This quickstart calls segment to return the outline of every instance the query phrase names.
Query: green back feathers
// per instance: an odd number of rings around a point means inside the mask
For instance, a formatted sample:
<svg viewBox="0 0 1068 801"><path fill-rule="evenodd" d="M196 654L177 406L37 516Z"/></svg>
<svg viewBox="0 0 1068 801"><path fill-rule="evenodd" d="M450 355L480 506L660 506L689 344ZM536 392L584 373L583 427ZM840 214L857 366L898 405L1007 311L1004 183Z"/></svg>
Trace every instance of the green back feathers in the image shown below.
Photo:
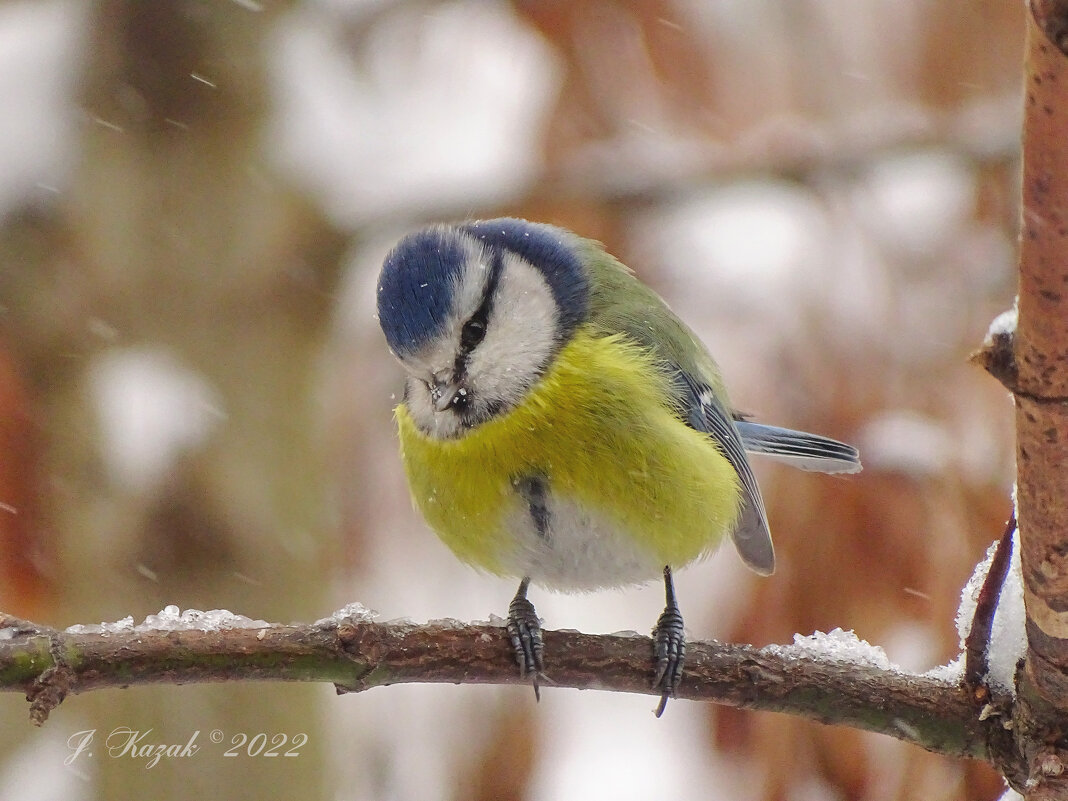
<svg viewBox="0 0 1068 801"><path fill-rule="evenodd" d="M578 246L589 269L591 281L590 324L605 334L623 333L658 357L697 377L713 389L726 410L731 410L718 368L704 345L670 309L659 295L635 278L631 270L610 254L598 242L579 238Z"/></svg>

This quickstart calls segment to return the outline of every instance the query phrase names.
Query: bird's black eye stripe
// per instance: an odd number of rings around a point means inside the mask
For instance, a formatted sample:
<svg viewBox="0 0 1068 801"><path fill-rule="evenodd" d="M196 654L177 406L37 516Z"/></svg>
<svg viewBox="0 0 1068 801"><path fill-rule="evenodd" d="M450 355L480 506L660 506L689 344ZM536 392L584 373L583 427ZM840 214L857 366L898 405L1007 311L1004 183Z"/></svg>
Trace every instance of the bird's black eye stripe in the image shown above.
<svg viewBox="0 0 1068 801"><path fill-rule="evenodd" d="M489 319L503 266L503 255L499 249L492 253L492 259L488 267L489 272L480 305L463 326L461 330L460 347L462 357L468 354L483 341L486 334Z"/></svg>
<svg viewBox="0 0 1068 801"><path fill-rule="evenodd" d="M460 344L462 351L469 352L475 348L484 339L486 332L486 321L477 313L462 326Z"/></svg>
<svg viewBox="0 0 1068 801"><path fill-rule="evenodd" d="M472 352L483 340L487 332L488 322L503 267L503 255L499 249L487 254L492 258L487 270L489 270L480 305L461 328L459 351L456 356L453 372L455 380L460 381L466 376L468 360ZM470 400L465 398L465 404Z"/></svg>

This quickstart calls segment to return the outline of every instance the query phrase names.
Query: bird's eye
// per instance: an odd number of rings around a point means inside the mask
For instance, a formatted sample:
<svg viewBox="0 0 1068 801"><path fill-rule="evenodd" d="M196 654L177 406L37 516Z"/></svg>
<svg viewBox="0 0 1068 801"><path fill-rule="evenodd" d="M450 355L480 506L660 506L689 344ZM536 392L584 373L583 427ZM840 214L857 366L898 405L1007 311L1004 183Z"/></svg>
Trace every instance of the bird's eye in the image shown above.
<svg viewBox="0 0 1068 801"><path fill-rule="evenodd" d="M481 319L473 318L466 322L462 328L460 342L462 350L469 351L473 349L484 339L486 331L486 324Z"/></svg>

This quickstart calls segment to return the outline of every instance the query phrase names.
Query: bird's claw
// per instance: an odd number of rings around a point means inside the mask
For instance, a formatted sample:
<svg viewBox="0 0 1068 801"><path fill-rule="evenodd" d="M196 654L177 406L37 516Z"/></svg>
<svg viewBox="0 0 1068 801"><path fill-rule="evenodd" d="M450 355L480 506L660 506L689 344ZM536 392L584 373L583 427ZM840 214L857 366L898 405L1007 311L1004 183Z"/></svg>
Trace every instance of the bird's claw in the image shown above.
<svg viewBox="0 0 1068 801"><path fill-rule="evenodd" d="M655 713L658 718L662 715L669 699L675 697L682 675L685 656L685 640L682 615L676 606L668 606L660 616L653 631L655 667L653 687L661 691L661 699Z"/></svg>
<svg viewBox="0 0 1068 801"><path fill-rule="evenodd" d="M531 678L536 698L540 700L538 677L543 668L543 640L540 622L533 604L525 597L518 595L510 603L508 611L507 629L519 669L521 678Z"/></svg>

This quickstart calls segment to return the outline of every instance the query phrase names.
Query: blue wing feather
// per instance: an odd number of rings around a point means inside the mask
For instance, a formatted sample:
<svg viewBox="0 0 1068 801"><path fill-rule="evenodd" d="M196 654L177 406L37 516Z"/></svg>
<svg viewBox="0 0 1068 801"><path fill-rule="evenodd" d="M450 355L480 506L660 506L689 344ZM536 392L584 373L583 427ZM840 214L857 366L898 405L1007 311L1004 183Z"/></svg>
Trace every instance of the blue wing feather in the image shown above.
<svg viewBox="0 0 1068 801"><path fill-rule="evenodd" d="M747 421L736 421L735 425L747 452L761 454L783 461L799 469L830 473L856 473L862 468L857 448L833 439L814 434Z"/></svg>

